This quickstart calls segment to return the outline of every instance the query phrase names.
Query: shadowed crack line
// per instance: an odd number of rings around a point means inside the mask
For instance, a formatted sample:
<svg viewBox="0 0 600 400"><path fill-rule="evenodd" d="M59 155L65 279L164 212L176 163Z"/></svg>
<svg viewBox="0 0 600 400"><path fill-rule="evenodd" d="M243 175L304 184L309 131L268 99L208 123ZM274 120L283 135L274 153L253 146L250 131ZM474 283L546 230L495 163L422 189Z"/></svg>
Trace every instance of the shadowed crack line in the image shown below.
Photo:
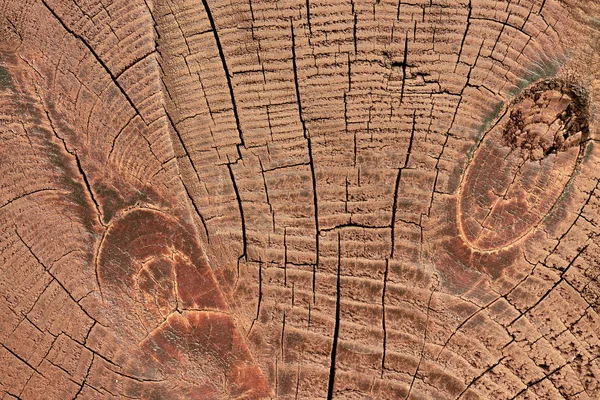
<svg viewBox="0 0 600 400"><path fill-rule="evenodd" d="M337 270L336 293L336 300L335 323L332 347L329 378L327 399L330 400L333 398L333 394L335 381L337 348L338 342L340 319L340 298L341 276L340 272L341 266L341 243L340 234L338 231L338 249Z"/></svg>
<svg viewBox="0 0 600 400"><path fill-rule="evenodd" d="M466 26L462 39L456 63L454 69L454 73L456 73L456 70L461 58L465 42L467 35L468 34L471 22L470 21L472 13L472 5L471 0L469 0L468 7L468 12L466 22Z"/></svg>
<svg viewBox="0 0 600 400"><path fill-rule="evenodd" d="M227 65L225 56L218 33L217 28L210 9L207 0L202 0L203 5L212 29L224 72L229 90L233 112L240 141L240 143L236 146L239 159L242 158L240 146L245 147L245 144L241 127L233 86L230 73Z"/></svg>
<svg viewBox="0 0 600 400"><path fill-rule="evenodd" d="M73 400L77 399L86 384L91 369L94 362L95 355L96 354L92 353L92 358L88 367L85 375L78 390L76 394L74 395Z"/></svg>
<svg viewBox="0 0 600 400"><path fill-rule="evenodd" d="M389 259L386 259L386 262L384 274L384 278L382 294L382 323L383 339L383 343L381 367L381 377L382 379L385 367L386 350L387 342L387 337L385 313L385 299L387 286L387 282L389 269Z"/></svg>
<svg viewBox="0 0 600 400"><path fill-rule="evenodd" d="M405 37L404 50L403 61L401 66L402 70L402 81L401 88L400 101L400 105L402 105L404 96L406 77L407 77L406 72L407 63L408 45L408 35L407 33ZM413 116L413 126L414 124L414 114Z"/></svg>
<svg viewBox="0 0 600 400"><path fill-rule="evenodd" d="M390 257L388 258L394 259L395 237L395 228L396 218L398 199L398 193L401 180L402 172L407 166L409 161L411 151L414 137L416 120L416 110L413 113L413 121L412 125L410 138L404 163L402 167L398 168L398 171L394 188L394 194L392 208L392 213L390 225L391 231L391 244Z"/></svg>
<svg viewBox="0 0 600 400"><path fill-rule="evenodd" d="M88 193L95 207L98 221L100 225L106 227L106 226L103 222L103 218L104 216L102 212L99 204L95 196L87 176L82 166L79 156L75 150L72 151L68 148L66 140L61 136L58 133L50 114L46 108L40 95L38 94L40 102L44 108L45 113L51 128L56 138L61 141L62 144L65 151L75 159L77 170L81 176L84 186Z"/></svg>
<svg viewBox="0 0 600 400"><path fill-rule="evenodd" d="M230 162L226 164L229 172L230 177L236 197L240 214L242 235L243 245L243 249L242 253L238 258L238 278L239 276L239 262L242 258L247 260L247 243L246 228L246 224L242 202L239 191L231 165L233 164Z"/></svg>
<svg viewBox="0 0 600 400"><path fill-rule="evenodd" d="M303 116L298 76L296 58L296 47L293 21L290 17L290 19L292 46L292 60L294 79L298 108L299 118L302 126L304 138L306 139L307 144L313 191L313 198L315 225L315 253L316 259L313 268L313 278L312 282L313 296L313 303L316 302L316 272L319 266L319 242L319 235L318 204L315 169L312 148L311 138L307 130L306 123Z"/></svg>

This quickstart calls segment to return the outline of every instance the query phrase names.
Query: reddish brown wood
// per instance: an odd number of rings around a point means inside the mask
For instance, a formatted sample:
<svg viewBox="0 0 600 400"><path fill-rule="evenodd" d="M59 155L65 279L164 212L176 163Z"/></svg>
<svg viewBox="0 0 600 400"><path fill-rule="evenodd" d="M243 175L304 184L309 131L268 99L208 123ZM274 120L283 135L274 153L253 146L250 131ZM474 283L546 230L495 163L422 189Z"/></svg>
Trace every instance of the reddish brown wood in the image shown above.
<svg viewBox="0 0 600 400"><path fill-rule="evenodd" d="M32 399L140 398L145 399L600 399L600 288L598 98L600 91L600 4L591 0L367 0L230 1L202 0L0 0L0 397Z"/></svg>

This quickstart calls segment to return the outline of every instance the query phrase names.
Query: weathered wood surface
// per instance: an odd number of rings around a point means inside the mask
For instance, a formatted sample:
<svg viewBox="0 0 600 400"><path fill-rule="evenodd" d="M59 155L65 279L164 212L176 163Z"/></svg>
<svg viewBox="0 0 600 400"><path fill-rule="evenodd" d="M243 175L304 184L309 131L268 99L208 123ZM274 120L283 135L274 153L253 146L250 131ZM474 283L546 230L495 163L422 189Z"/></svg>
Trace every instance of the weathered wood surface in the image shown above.
<svg viewBox="0 0 600 400"><path fill-rule="evenodd" d="M3 0L0 7L0 394L7 399L167 398L506 399L600 399L600 147L596 143L600 89L600 6L594 0L307 0L285 1L259 0Z"/></svg>

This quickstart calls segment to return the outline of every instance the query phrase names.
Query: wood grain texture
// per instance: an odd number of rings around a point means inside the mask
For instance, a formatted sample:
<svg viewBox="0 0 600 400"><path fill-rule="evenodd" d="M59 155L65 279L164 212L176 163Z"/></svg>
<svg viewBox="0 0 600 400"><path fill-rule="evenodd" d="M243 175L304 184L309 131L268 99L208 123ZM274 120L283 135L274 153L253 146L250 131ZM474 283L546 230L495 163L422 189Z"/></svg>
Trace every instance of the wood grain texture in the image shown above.
<svg viewBox="0 0 600 400"><path fill-rule="evenodd" d="M0 396L7 399L81 399L114 398L167 399L599 399L600 393L600 147L597 143L600 94L600 4L593 0L228 0L0 0Z"/></svg>

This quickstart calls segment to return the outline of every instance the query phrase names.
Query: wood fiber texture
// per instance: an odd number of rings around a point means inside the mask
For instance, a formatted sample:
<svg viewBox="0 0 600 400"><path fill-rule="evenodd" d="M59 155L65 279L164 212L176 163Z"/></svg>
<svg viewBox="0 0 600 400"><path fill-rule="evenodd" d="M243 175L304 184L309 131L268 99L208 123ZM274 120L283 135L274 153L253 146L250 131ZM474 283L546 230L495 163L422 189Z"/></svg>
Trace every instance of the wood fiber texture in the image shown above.
<svg viewBox="0 0 600 400"><path fill-rule="evenodd" d="M5 399L467 399L600 399L600 147L597 143L600 96L600 3L587 0L0 0L0 398Z"/></svg>

